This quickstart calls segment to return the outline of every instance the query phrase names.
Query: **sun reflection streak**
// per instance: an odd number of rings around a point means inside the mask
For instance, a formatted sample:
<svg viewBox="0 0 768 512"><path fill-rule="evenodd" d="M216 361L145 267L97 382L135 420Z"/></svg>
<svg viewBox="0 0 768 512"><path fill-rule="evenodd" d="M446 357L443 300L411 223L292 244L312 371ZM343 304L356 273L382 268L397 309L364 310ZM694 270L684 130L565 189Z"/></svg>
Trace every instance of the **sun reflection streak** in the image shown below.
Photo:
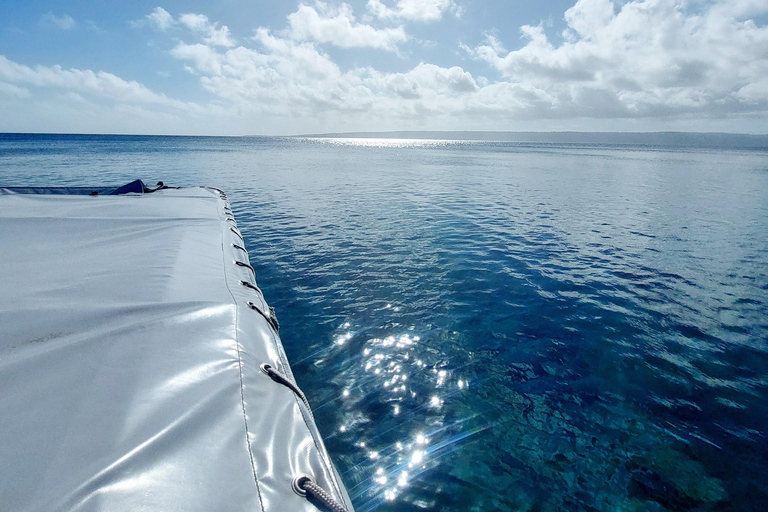
<svg viewBox="0 0 768 512"><path fill-rule="evenodd" d="M434 139L417 139L358 137L304 137L299 139L301 140L335 146L347 146L373 148L395 148L406 149L436 147L443 147L455 145L467 145L476 144L478 141Z"/></svg>

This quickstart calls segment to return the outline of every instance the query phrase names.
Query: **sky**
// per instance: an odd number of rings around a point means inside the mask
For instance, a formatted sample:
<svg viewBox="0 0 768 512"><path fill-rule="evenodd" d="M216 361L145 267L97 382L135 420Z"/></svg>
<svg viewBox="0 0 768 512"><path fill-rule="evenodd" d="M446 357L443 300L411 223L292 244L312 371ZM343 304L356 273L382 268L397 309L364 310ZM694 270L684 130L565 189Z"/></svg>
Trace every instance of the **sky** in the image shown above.
<svg viewBox="0 0 768 512"><path fill-rule="evenodd" d="M112 4L98 0L4 0L0 5L0 132L105 133L217 135L277 135L361 131L420 130L541 131L713 131L768 134L768 0L541 0L533 3L504 0L284 0L135 1Z"/></svg>

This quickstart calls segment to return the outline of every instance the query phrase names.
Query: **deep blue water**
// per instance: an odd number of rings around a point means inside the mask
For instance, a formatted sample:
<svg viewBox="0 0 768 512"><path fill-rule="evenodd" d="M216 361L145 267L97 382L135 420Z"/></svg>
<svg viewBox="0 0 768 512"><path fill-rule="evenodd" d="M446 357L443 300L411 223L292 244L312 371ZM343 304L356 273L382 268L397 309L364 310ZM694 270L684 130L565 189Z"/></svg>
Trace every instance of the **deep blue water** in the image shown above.
<svg viewBox="0 0 768 512"><path fill-rule="evenodd" d="M228 192L260 283L280 319L282 339L299 383L312 403L321 432L358 510L663 511L759 511L768 498L768 151L632 146L298 139L0 135L0 185L118 185L136 178L174 185L213 185Z"/></svg>

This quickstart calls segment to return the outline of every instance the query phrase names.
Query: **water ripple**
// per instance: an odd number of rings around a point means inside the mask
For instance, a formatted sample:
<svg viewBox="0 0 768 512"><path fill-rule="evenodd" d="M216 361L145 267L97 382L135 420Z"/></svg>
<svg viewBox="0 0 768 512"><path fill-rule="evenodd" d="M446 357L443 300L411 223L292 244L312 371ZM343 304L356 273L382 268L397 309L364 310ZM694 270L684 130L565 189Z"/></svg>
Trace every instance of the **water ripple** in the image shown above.
<svg viewBox="0 0 768 512"><path fill-rule="evenodd" d="M0 148L0 175L7 184L91 184L97 180L129 181L139 168L145 179L181 184L211 183L228 191L261 285L281 320L281 335L298 380L314 407L317 422L358 510L686 510L762 510L768 476L768 238L768 155L760 152L724 151L677 152L623 147L405 141L155 138L121 141L105 138L96 142L48 140L36 148Z"/></svg>

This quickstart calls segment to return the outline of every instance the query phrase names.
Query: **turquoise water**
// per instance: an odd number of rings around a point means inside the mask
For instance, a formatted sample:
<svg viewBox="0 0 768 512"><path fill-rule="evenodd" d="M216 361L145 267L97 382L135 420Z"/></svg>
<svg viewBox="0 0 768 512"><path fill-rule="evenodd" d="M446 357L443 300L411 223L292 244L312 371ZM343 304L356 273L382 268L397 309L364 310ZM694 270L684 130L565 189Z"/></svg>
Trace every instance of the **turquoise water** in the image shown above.
<svg viewBox="0 0 768 512"><path fill-rule="evenodd" d="M716 149L507 143L246 138L0 136L0 185L74 185L121 184L136 178L173 185L212 185L227 191L260 283L280 319L282 339L299 383L312 403L316 420L358 511L391 510L758 511L768 497L768 151Z"/></svg>

